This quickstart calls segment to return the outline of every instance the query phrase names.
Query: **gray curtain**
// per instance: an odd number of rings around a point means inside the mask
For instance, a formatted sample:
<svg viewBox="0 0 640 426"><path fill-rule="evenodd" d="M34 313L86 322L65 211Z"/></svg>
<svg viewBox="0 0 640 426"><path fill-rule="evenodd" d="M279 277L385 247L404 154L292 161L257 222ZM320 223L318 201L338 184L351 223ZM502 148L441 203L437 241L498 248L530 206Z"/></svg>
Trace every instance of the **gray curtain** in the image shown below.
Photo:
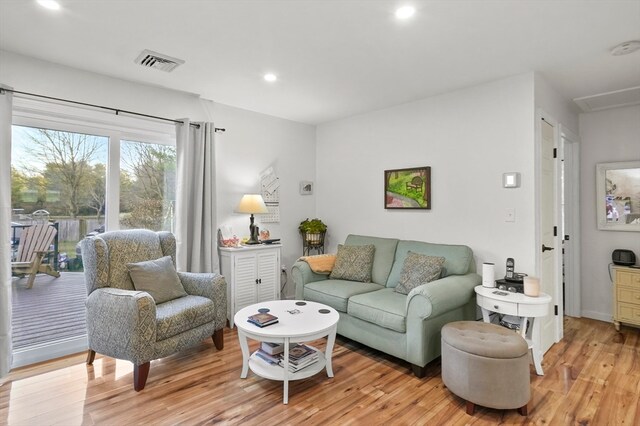
<svg viewBox="0 0 640 426"><path fill-rule="evenodd" d="M176 206L175 210L176 224L175 232L177 244L176 264L178 270L188 272L217 272L216 252L217 248L215 198L215 157L214 142L215 128L213 122L199 123L199 128L190 125L189 120L183 119L184 124L176 124L177 171L176 194Z"/></svg>
<svg viewBox="0 0 640 426"><path fill-rule="evenodd" d="M8 87L0 84L0 379L6 376L10 370L12 361L11 326L11 257L10 234L11 210L11 136L12 114L12 93L1 90Z"/></svg>

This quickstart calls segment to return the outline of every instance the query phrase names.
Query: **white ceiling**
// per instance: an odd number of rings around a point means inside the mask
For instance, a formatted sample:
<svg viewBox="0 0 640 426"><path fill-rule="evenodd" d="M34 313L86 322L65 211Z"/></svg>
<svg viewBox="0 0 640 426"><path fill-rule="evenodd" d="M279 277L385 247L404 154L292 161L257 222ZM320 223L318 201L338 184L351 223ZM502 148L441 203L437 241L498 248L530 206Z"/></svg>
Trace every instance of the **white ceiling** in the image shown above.
<svg viewBox="0 0 640 426"><path fill-rule="evenodd" d="M194 93L214 101L301 122L315 124L418 99L529 71L539 71L566 100L640 85L640 51L626 56L610 56L610 49L621 42L640 38L640 0L615 1L609 0L510 0L407 1L384 0L155 0L59 0L63 9L56 12L41 8L32 0L0 0L0 49L10 51L98 73ZM132 62L145 48L187 61L171 73L144 68ZM396 6L411 3L418 10L412 19L400 22L393 15ZM261 76L270 70L280 77L276 83L266 83Z"/></svg>

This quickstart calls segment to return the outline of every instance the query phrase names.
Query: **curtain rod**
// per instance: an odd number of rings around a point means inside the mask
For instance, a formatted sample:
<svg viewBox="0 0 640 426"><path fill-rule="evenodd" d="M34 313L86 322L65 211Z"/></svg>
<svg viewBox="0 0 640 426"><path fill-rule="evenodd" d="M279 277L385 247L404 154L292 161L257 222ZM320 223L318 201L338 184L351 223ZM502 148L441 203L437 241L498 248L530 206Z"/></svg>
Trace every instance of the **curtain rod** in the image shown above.
<svg viewBox="0 0 640 426"><path fill-rule="evenodd" d="M176 120L168 118L156 116L110 107L87 103L42 95L5 88L0 88L0 94L4 94L4 92L8 92L47 99L96 108L112 111L117 115L122 113L144 117L148 118L176 123L184 124L184 122L180 120ZM225 132L226 128L214 128L215 132ZM196 128L200 128L200 125L196 123L190 123L190 125Z"/></svg>

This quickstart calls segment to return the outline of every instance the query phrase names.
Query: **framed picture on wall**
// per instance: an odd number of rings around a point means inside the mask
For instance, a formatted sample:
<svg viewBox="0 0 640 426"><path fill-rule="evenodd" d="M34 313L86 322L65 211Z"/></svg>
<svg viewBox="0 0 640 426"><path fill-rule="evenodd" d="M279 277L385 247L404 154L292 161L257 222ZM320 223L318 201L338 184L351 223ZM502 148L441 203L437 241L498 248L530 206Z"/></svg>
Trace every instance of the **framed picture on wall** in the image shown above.
<svg viewBox="0 0 640 426"><path fill-rule="evenodd" d="M422 167L388 170L384 172L385 209L431 209L431 167L426 166Z"/></svg>
<svg viewBox="0 0 640 426"><path fill-rule="evenodd" d="M640 231L640 161L632 161L628 162L606 163L596 164L596 191L597 196L596 202L598 229L603 230L626 231Z"/></svg>
<svg viewBox="0 0 640 426"><path fill-rule="evenodd" d="M302 181L301 180L299 189L301 195L312 195L313 193L313 182L309 181Z"/></svg>

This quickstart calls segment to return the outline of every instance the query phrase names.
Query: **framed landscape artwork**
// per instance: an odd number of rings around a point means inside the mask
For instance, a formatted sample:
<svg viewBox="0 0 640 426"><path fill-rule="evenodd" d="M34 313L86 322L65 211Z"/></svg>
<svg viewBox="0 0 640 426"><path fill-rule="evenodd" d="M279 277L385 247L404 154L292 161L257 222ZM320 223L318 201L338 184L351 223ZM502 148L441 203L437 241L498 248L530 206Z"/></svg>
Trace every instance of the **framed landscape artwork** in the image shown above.
<svg viewBox="0 0 640 426"><path fill-rule="evenodd" d="M640 161L633 161L629 162L607 163L597 164L596 171L597 183L596 181L597 199L596 207L597 211L598 229L603 230L626 231L640 231Z"/></svg>
<svg viewBox="0 0 640 426"><path fill-rule="evenodd" d="M431 167L423 167L389 170L385 170L384 174L385 184L385 209L431 209Z"/></svg>

